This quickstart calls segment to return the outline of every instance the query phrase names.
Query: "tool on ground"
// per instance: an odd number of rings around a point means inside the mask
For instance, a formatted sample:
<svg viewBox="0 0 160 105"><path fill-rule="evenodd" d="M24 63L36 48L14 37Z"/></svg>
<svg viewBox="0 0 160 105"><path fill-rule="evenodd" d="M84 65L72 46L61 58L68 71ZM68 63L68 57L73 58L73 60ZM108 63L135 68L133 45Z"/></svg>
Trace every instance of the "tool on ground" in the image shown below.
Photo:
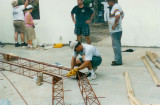
<svg viewBox="0 0 160 105"><path fill-rule="evenodd" d="M1 41L0 43L0 47L4 47L5 46Z"/></svg>
<svg viewBox="0 0 160 105"><path fill-rule="evenodd" d="M132 49L128 49L124 51L121 52L134 52L136 50Z"/></svg>

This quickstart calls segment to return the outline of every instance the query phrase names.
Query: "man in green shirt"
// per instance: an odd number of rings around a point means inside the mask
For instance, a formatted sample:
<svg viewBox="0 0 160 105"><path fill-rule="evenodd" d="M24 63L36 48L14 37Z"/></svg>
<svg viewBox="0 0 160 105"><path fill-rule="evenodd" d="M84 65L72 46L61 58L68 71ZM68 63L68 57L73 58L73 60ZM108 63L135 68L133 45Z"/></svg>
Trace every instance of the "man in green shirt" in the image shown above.
<svg viewBox="0 0 160 105"><path fill-rule="evenodd" d="M87 6L86 6L83 4L84 0L77 0L77 4L79 4L73 8L71 12L71 16L73 21L75 24L75 29L74 31L77 36L77 40L81 42L81 38L82 36L81 37L82 33L84 37L85 35L86 40L88 44L91 44L90 37L89 38L90 32L89 23L91 23L94 15L95 14L93 10ZM75 13L75 17L74 15Z"/></svg>

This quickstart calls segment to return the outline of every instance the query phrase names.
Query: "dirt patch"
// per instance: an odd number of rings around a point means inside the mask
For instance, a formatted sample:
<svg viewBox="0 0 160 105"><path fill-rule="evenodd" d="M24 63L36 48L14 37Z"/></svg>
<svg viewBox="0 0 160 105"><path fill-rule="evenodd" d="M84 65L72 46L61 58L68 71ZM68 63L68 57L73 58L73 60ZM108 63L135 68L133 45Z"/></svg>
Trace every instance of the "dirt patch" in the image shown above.
<svg viewBox="0 0 160 105"><path fill-rule="evenodd" d="M104 39L109 37L109 33L108 24L106 23L100 23L96 24L92 23L91 25L90 23L90 34L91 42L93 43L102 41ZM83 37L82 40L84 42L86 42L85 37Z"/></svg>

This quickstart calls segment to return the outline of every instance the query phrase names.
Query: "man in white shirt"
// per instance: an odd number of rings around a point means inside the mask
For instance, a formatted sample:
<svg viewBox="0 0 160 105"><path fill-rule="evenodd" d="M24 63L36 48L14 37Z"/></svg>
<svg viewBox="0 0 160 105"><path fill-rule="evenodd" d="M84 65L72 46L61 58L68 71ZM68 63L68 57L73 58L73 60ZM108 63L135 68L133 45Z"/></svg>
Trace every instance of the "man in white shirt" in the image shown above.
<svg viewBox="0 0 160 105"><path fill-rule="evenodd" d="M22 5L18 6L18 1L17 0L13 0L11 3L13 7L13 18L14 22L13 22L15 30L15 37L14 35L15 40L16 44L15 42L15 47L23 46L27 46L27 45L24 41L25 28L24 15L23 10L27 7L28 3L28 0L26 0L24 5ZM18 34L22 35L21 36L21 40L22 42L20 45L18 42Z"/></svg>
<svg viewBox="0 0 160 105"><path fill-rule="evenodd" d="M76 75L76 72L85 68L88 68L89 72L87 75L87 76L89 80L93 80L96 79L95 69L96 71L97 67L98 66L101 64L102 60L102 59L98 51L94 46L87 44L82 44L78 41L73 41L69 43L70 48L73 49L74 49L72 56L71 65L71 70L68 74L67 76L71 76ZM78 59L76 59L78 55L81 55L82 57ZM78 66L77 68L73 68L76 66Z"/></svg>
<svg viewBox="0 0 160 105"><path fill-rule="evenodd" d="M114 62L113 60L111 65L113 66L122 65L122 60L121 47L121 43L122 29L122 25L121 27L122 20L124 16L123 10L122 9L118 4L117 2L116 4L116 0L108 0L108 3L110 7L108 8L110 9L109 16L108 25L109 23L109 30L111 35L112 41L112 45L114 53Z"/></svg>

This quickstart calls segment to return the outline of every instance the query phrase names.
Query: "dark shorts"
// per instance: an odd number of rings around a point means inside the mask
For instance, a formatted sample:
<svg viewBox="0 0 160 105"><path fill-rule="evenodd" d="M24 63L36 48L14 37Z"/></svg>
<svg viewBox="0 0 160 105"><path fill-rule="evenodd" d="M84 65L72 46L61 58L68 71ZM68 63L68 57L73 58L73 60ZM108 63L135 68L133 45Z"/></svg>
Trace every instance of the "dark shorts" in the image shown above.
<svg viewBox="0 0 160 105"><path fill-rule="evenodd" d="M100 57L93 56L92 59L91 64L92 62L92 67L96 67L100 65L102 61L102 58ZM81 59L83 58L79 58L79 60L83 63L85 62Z"/></svg>
<svg viewBox="0 0 160 105"><path fill-rule="evenodd" d="M75 27L74 33L77 35L89 36L90 34L90 30L89 26L85 27Z"/></svg>

